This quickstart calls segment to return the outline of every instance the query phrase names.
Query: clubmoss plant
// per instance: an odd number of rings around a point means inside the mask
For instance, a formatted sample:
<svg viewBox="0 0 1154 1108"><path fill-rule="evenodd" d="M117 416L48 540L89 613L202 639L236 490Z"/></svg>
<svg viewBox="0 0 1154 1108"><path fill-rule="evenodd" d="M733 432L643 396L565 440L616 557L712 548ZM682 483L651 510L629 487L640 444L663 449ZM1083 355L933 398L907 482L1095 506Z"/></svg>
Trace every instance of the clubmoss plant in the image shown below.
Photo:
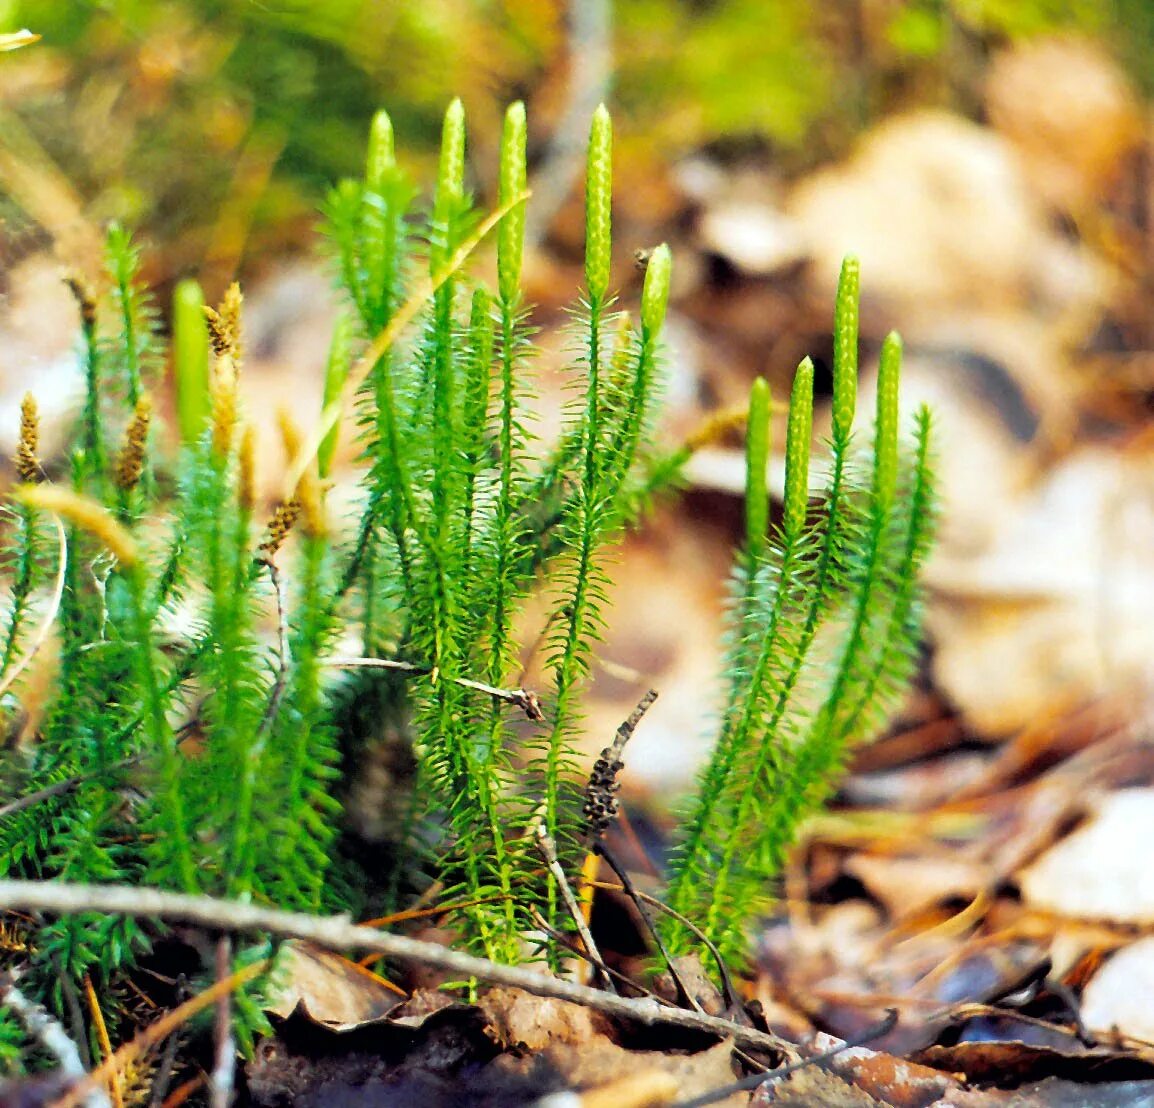
<svg viewBox="0 0 1154 1108"><path fill-rule="evenodd" d="M26 399L15 466L22 482L6 547L13 583L0 660L0 709L14 735L31 692L27 673L54 626L59 675L31 741L5 748L0 773L13 800L0 815L0 868L12 875L153 885L310 911L358 908L336 850L342 758L359 737L342 731L350 700L388 706L391 724L411 732L418 780L405 798L403 874L369 873L381 888L439 880L465 941L502 962L530 957L527 934L567 924L553 872L543 872L535 845L542 825L573 873L585 845L574 747L585 685L606 617L606 552L658 490L675 482L701 436L669 455L649 453L672 261L664 244L651 251L634 320L615 309L611 244L612 124L603 107L592 118L587 169L585 283L572 325L582 373L555 446L534 445L526 412L532 339L521 283L526 192L526 119L522 104L508 108L501 142L497 213L482 220L469 189L464 109L456 100L445 113L439 175L428 209L396 158L389 116L373 117L363 177L334 187L324 209L334 273L344 305L332 339L315 441L287 422L281 427L289 484L276 504L258 504L254 440L237 387L244 368L242 295L236 285L210 310L192 283L176 292L172 357L180 427L176 455L166 454L151 398L159 386L160 338L131 237L116 227L107 236L107 303L75 277L87 394L61 480L48 485L40 465L35 398ZM746 921L762 907L798 820L828 793L846 751L876 725L909 673L917 625L916 571L930 540L928 417L920 416L912 459L898 449L896 337L883 347L872 470L861 471L851 426L855 407L857 268L848 262L838 294L831 480L815 505L808 486L814 368L799 367L790 406L784 516L771 530L767 483L770 401L763 381L750 398L746 538L736 572L724 726L680 838L667 895L730 954L741 951ZM32 975L60 1012L70 1008L84 979L106 982L147 951L155 930L136 922L83 915L23 926ZM363 473L357 519L330 520L325 492L338 444L342 404L358 428ZM548 687L522 690L515 616L528 593L543 587L551 603L544 635ZM470 277L465 260L496 227L496 290ZM241 1043L260 1027L256 1008L242 1000ZM675 951L694 945L690 933L672 925L666 937ZM336 642L356 633L359 657L336 658Z"/></svg>
<svg viewBox="0 0 1154 1108"><path fill-rule="evenodd" d="M830 475L815 508L811 506L810 473L814 369L808 358L797 369L789 408L782 520L767 542L764 480L767 392L761 381L754 384L749 407L746 539L736 570L726 668L727 699L718 741L698 783L677 843L667 890L669 905L698 923L724 955L742 957L749 922L771 902L773 885L800 821L830 794L847 753L883 721L897 702L913 669L919 632L917 574L930 546L934 512L927 409L918 412L912 444L903 465L897 405L902 343L895 333L886 338L880 354L871 467L864 473L853 440L857 369L858 264L852 257L843 265L836 303ZM676 952L694 947L698 939L675 920L664 937Z"/></svg>

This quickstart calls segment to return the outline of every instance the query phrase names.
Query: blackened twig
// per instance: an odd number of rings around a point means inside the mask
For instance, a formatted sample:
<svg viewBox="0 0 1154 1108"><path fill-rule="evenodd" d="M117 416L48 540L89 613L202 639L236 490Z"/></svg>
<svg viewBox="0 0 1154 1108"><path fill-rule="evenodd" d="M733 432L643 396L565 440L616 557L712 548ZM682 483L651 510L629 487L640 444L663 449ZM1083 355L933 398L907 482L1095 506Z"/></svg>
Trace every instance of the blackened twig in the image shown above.
<svg viewBox="0 0 1154 1108"><path fill-rule="evenodd" d="M646 692L630 715L620 726L611 745L603 750L593 769L585 791L585 802L583 810L587 825L586 835L592 843L596 843L619 814L619 802L617 796L620 786L618 777L624 766L621 756L625 745L632 736L642 718L657 698L657 690L651 689Z"/></svg>
<svg viewBox="0 0 1154 1108"><path fill-rule="evenodd" d="M741 1003L725 961L717 947L698 925L678 911L652 895L633 887L631 894L624 884L616 885L606 882L593 882L594 886L614 891L621 891L641 900L682 924L708 949L715 963L721 980L723 999L729 1011L740 1011Z"/></svg>
<svg viewBox="0 0 1154 1108"><path fill-rule="evenodd" d="M670 976L680 1002L700 1014L704 1011L697 999L687 987L679 974L672 957L661 938L653 920L638 894L624 867L619 864L603 842L597 841L593 847L594 851L602 856L618 876L626 893L632 900L661 957L669 970Z"/></svg>

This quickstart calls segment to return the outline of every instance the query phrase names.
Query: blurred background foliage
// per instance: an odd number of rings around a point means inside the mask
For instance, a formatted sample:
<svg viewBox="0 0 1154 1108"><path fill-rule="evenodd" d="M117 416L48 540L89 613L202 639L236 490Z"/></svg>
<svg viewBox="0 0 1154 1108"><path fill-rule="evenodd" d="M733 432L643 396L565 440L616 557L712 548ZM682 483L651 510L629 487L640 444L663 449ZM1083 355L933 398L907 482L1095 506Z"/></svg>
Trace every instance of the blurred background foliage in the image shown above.
<svg viewBox="0 0 1154 1108"><path fill-rule="evenodd" d="M116 218L140 228L164 253L155 280L193 269L233 270L246 257L293 244L310 232L324 185L358 167L370 110L386 104L410 157L430 157L444 104L455 94L466 100L477 181L489 181L501 105L518 96L528 101L537 158L565 109L580 68L570 60L590 47L569 30L569 6L556 0L119 0L0 0L0 28L28 27L44 36L36 47L6 58L0 93L0 171L11 197L1 202L8 252L37 237L36 225L65 221L78 209L94 223ZM871 0L631 0L612 11L612 100L618 118L622 193L644 185L662 166L694 150L768 154L787 172L799 172L846 149L855 136L886 113L911 104L939 104L976 115L985 58L1006 41L1068 29L1089 32L1127 59L1139 84L1152 84L1140 64L1154 42L1154 8L1145 0Z"/></svg>

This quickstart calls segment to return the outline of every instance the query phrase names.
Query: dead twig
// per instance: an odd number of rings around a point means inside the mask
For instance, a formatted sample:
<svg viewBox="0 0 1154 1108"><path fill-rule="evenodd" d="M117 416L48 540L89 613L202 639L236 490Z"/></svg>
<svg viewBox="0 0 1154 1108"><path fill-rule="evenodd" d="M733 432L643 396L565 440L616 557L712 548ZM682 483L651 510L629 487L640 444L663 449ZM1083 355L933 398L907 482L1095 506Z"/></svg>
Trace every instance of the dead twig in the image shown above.
<svg viewBox="0 0 1154 1108"><path fill-rule="evenodd" d="M214 1066L209 1078L210 1108L229 1108L233 1098L235 1080L236 1044L232 1030L231 1007L231 990L222 989L215 1002L214 1037L215 1045ZM229 935L220 935L216 945L215 970L218 983L229 979L232 945Z"/></svg>
<svg viewBox="0 0 1154 1108"><path fill-rule="evenodd" d="M82 1081L90 1080L80 1056L77 1046L61 1024L39 1005L29 1000L16 986L9 974L0 983L0 1001L13 1012L27 1030L57 1062L63 1075L68 1078ZM87 1108L112 1108L108 1096L95 1084L91 1089L84 1090L87 1094L83 1102ZM78 1099L72 1103L81 1103Z"/></svg>
<svg viewBox="0 0 1154 1108"><path fill-rule="evenodd" d="M555 844L546 827L542 818L537 818L534 827L538 849L557 884L567 909L572 917L578 934L601 981L610 991L616 992L611 976L604 970L604 963L584 916L558 858Z"/></svg>
<svg viewBox="0 0 1154 1108"><path fill-rule="evenodd" d="M771 1071L756 1074L689 1100L680 1101L669 1108L699 1108L722 1101L736 1093L758 1089L763 1085L786 1077L793 1073L810 1066L819 1065L845 1051L852 1048L865 1045L886 1035L896 1026L898 1015L896 1009L889 1009L884 1019L878 1024L856 1037L845 1041L817 1055L795 1061Z"/></svg>
<svg viewBox="0 0 1154 1108"><path fill-rule="evenodd" d="M155 917L182 921L218 930L267 932L274 935L307 939L331 949L355 949L378 952L403 963L423 965L446 971L461 980L473 977L485 982L517 988L534 995L564 1000L646 1025L669 1025L733 1039L738 1046L797 1057L796 1049L777 1036L722 1018L665 1006L650 998L624 998L547 975L538 968L503 965L431 943L352 924L346 916L322 917L263 908L256 905L136 887L8 880L0 880L0 902L9 908L64 914L91 911L136 917Z"/></svg>
<svg viewBox="0 0 1154 1108"><path fill-rule="evenodd" d="M545 722L538 694L524 688L504 689L463 677L446 678L441 674L440 679L449 680L462 687L481 692L520 708L531 722ZM367 657L337 657L326 660L324 664L336 668L377 668L409 673L418 676L429 676L434 673L429 667L395 659L386 659Z"/></svg>
<svg viewBox="0 0 1154 1108"><path fill-rule="evenodd" d="M202 1010L214 1004L222 993L229 993L266 970L270 964L266 958L244 968L215 983L203 992L178 1006L141 1031L132 1039L125 1043L111 1056L53 1104L51 1108L74 1108L103 1083L113 1072L121 1072L134 1061L185 1024ZM144 891L121 887L107 887L130 893L140 893ZM87 886L72 886L73 890ZM136 913L125 912L120 914L132 915ZM108 1104L106 1097L102 1104Z"/></svg>

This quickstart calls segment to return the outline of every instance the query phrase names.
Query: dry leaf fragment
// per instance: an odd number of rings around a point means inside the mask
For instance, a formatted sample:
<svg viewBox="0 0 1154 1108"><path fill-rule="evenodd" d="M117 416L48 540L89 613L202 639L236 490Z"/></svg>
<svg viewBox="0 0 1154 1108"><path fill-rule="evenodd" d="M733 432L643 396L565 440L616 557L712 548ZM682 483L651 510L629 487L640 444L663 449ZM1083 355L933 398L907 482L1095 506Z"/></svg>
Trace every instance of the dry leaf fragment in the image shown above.
<svg viewBox="0 0 1154 1108"><path fill-rule="evenodd" d="M405 995L369 971L342 957L306 942L292 941L284 944L275 988L265 1008L275 1015L286 1018L300 1005L311 1019L335 1031L350 1030L381 1018L404 1001Z"/></svg>

